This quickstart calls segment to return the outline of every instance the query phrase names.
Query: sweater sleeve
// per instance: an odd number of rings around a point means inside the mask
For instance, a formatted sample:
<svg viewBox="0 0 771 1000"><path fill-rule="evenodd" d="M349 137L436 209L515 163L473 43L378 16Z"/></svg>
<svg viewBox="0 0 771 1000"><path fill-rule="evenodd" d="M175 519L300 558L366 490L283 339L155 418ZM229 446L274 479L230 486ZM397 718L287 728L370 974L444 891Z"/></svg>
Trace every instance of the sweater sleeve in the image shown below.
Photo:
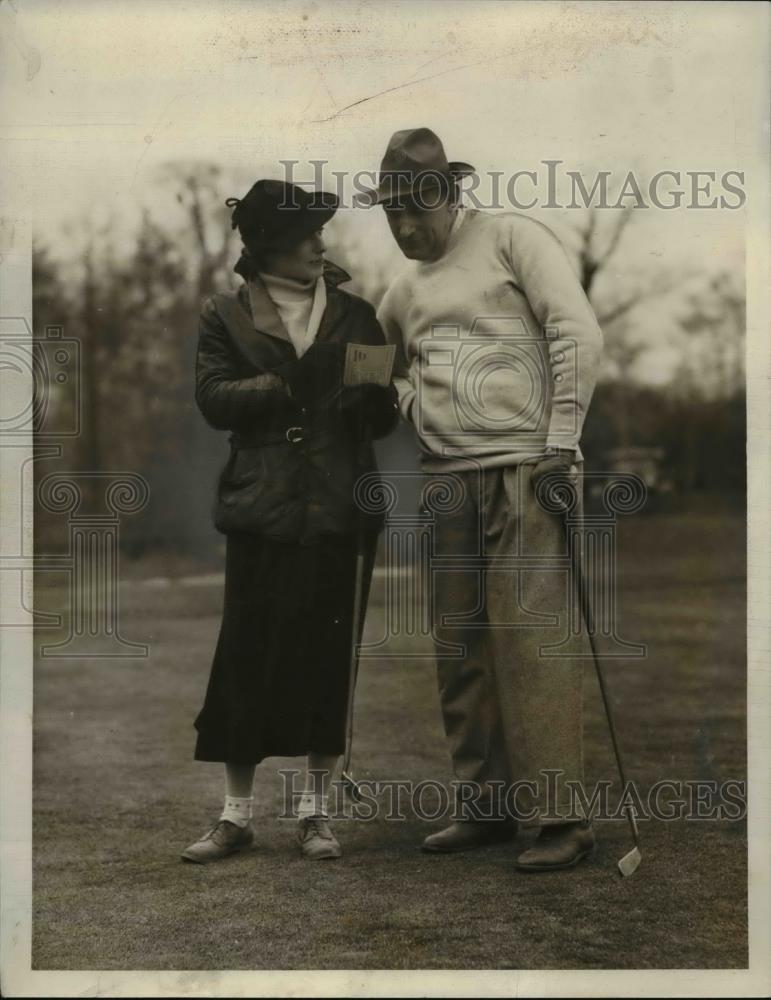
<svg viewBox="0 0 771 1000"><path fill-rule="evenodd" d="M410 377L409 364L406 357L404 337L400 322L398 304L401 300L400 282L394 281L384 295L377 313L377 319L384 333L386 342L395 346L393 374L393 383L397 389L400 411L405 419L411 419L411 412L416 393L416 389Z"/></svg>
<svg viewBox="0 0 771 1000"><path fill-rule="evenodd" d="M201 313L196 364L196 404L209 425L218 430L235 430L253 425L254 421L288 399L284 380L278 374L268 373L245 378L239 377L228 332L212 301L207 299Z"/></svg>
<svg viewBox="0 0 771 1000"><path fill-rule="evenodd" d="M602 353L602 333L591 306L561 245L551 231L534 220L523 218L511 218L509 251L514 276L547 338L552 382L552 399L547 441L547 447L577 450L582 427L597 379Z"/></svg>

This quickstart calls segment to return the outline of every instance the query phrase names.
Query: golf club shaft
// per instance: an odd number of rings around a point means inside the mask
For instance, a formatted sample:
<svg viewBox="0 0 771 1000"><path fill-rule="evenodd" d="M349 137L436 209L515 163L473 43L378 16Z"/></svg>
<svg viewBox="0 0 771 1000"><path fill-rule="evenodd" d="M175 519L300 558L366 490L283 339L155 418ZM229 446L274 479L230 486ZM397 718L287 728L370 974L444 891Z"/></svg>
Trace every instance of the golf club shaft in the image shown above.
<svg viewBox="0 0 771 1000"><path fill-rule="evenodd" d="M352 620L348 694L346 718L346 741L343 768L345 772L349 770L352 751L353 723L353 713L358 662L357 648L359 643L361 624L360 620L363 601L363 573L364 555L360 532L357 545L355 579L354 586L354 602Z"/></svg>
<svg viewBox="0 0 771 1000"><path fill-rule="evenodd" d="M604 673L596 647L594 617L583 568L583 562L581 552L583 544L583 533L579 530L573 537L566 517L566 532L575 583L578 593L581 610L586 627L592 652L597 677L610 734L619 776L622 784L622 794L626 786L626 782L621 751L618 739L609 696L605 681ZM639 835L636 821L630 805L626 805L625 810L633 836L635 844L639 846Z"/></svg>
<svg viewBox="0 0 771 1000"><path fill-rule="evenodd" d="M354 601L352 617L348 693L346 715L346 734L343 773L349 775L352 752L353 726L353 715L356 683L358 671L358 647L363 627L361 619L363 603L364 561L364 531L360 511L357 517L355 578L354 583ZM362 468L366 457L367 439L364 429L360 425L356 450L358 468Z"/></svg>

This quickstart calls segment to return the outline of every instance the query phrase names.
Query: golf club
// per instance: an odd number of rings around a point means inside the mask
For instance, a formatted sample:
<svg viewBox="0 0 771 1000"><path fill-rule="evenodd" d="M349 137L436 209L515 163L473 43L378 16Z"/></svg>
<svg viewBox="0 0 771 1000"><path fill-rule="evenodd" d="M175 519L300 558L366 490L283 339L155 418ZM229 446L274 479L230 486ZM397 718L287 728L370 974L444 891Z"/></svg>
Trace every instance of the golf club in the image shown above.
<svg viewBox="0 0 771 1000"><path fill-rule="evenodd" d="M363 541L359 532L356 561L354 600L351 641L346 726L346 736L345 751L341 776L345 792L355 801L360 801L362 797L360 789L352 774L351 765L353 730L353 714L356 682L358 670L358 645L360 640L361 624L360 620L363 601L364 554L363 549Z"/></svg>
<svg viewBox="0 0 771 1000"><path fill-rule="evenodd" d="M567 487L563 480L546 476L537 492L544 508L553 510L557 508L563 516L567 546L570 553L572 574L588 636L613 748L622 790L627 787L621 752L604 674L595 640L595 620L583 569L582 551L583 545L581 533L573 537L567 516L577 503L577 491L575 486ZM633 838L634 847L618 861L618 868L622 876L627 877L635 872L642 860L638 827L631 805L627 803L624 809Z"/></svg>

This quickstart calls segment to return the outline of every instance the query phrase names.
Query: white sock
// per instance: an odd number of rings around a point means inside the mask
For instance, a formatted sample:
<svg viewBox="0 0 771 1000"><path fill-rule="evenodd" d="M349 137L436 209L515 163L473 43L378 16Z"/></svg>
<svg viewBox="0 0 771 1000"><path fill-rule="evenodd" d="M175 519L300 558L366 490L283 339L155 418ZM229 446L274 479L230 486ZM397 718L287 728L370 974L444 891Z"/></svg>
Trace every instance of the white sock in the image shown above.
<svg viewBox="0 0 771 1000"><path fill-rule="evenodd" d="M226 795L223 811L219 820L226 820L240 827L245 827L252 818L253 810L253 801L252 797L242 798Z"/></svg>
<svg viewBox="0 0 771 1000"><path fill-rule="evenodd" d="M317 796L311 792L306 792L301 794L298 809L298 818L300 819L312 816L327 816L327 812L328 796Z"/></svg>

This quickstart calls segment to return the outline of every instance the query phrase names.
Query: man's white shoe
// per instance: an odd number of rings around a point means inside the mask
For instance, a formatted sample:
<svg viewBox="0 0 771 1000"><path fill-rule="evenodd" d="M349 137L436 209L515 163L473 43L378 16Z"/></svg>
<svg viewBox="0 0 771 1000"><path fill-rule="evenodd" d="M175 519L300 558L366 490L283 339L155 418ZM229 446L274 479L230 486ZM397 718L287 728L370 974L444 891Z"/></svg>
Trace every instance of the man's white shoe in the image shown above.
<svg viewBox="0 0 771 1000"><path fill-rule="evenodd" d="M312 860L339 858L342 853L340 845L331 830L327 818L323 816L311 816L300 818L298 826L297 838L304 856Z"/></svg>

